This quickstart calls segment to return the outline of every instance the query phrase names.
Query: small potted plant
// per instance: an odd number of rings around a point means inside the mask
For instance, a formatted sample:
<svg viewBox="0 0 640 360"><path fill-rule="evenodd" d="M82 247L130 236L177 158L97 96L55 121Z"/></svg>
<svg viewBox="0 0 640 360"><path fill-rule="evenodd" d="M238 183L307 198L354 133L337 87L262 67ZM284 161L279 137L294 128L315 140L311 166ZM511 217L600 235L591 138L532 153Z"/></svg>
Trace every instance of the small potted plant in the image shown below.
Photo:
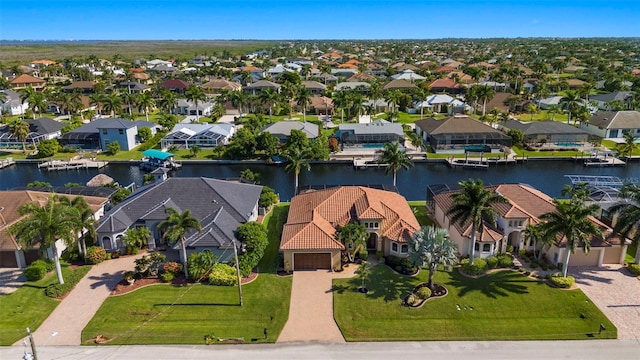
<svg viewBox="0 0 640 360"><path fill-rule="evenodd" d="M123 274L123 279L130 285L132 285L135 281L135 272L131 271L128 271Z"/></svg>

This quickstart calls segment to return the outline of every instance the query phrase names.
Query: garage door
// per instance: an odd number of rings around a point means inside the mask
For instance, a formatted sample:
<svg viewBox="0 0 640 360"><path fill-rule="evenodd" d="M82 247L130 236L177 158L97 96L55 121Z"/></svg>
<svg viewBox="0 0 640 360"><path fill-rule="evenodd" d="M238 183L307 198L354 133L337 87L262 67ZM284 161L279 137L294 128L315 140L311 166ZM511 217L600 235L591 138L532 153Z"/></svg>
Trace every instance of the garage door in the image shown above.
<svg viewBox="0 0 640 360"><path fill-rule="evenodd" d="M0 251L0 266L3 267L16 267L18 266L16 257L14 251Z"/></svg>
<svg viewBox="0 0 640 360"><path fill-rule="evenodd" d="M601 250L599 249L590 251L586 256L581 248L577 249L575 254L571 254L569 262L569 266L597 266Z"/></svg>
<svg viewBox="0 0 640 360"><path fill-rule="evenodd" d="M327 269L331 269L331 253L295 253L294 256L294 270L304 270Z"/></svg>

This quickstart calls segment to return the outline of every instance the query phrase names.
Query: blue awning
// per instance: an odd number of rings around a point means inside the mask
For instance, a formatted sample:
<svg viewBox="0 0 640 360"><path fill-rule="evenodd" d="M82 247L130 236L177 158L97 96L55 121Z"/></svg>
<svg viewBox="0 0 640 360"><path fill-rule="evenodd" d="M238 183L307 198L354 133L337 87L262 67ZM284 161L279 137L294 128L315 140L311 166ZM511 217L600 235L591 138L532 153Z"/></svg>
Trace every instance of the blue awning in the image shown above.
<svg viewBox="0 0 640 360"><path fill-rule="evenodd" d="M142 154L144 155L143 156L157 159L161 160L165 160L174 156L174 154L153 149L148 149L150 150L145 150Z"/></svg>

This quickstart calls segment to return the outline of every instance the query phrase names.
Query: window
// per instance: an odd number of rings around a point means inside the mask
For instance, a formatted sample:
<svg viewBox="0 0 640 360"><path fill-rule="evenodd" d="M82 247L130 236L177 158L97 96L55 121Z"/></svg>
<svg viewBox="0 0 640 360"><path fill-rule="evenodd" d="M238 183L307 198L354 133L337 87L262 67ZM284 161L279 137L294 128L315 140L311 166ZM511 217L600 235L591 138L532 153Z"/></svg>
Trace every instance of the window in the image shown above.
<svg viewBox="0 0 640 360"><path fill-rule="evenodd" d="M408 253L409 249L408 245L407 244L403 244L401 247L401 252L404 253Z"/></svg>
<svg viewBox="0 0 640 360"><path fill-rule="evenodd" d="M513 225L513 221L509 221L509 227L512 227Z"/></svg>
<svg viewBox="0 0 640 360"><path fill-rule="evenodd" d="M376 223L373 223L373 227L376 229L380 228L379 227L379 223L378 222L374 222Z"/></svg>
<svg viewBox="0 0 640 360"><path fill-rule="evenodd" d="M488 244L483 244L483 252L487 252L491 251L491 245L487 243Z"/></svg>
<svg viewBox="0 0 640 360"><path fill-rule="evenodd" d="M392 243L392 250L393 252L397 252L398 250L398 244L396 243Z"/></svg>
<svg viewBox="0 0 640 360"><path fill-rule="evenodd" d="M102 129L102 133L103 135L107 135L108 131L107 129Z"/></svg>
<svg viewBox="0 0 640 360"><path fill-rule="evenodd" d="M474 247L475 251L479 251L480 248L480 244L476 242Z"/></svg>
<svg viewBox="0 0 640 360"><path fill-rule="evenodd" d="M524 221L522 220L520 220L518 224L518 226L523 226Z"/></svg>
<svg viewBox="0 0 640 360"><path fill-rule="evenodd" d="M119 129L118 131L120 135L123 135L124 134L124 130L123 129Z"/></svg>

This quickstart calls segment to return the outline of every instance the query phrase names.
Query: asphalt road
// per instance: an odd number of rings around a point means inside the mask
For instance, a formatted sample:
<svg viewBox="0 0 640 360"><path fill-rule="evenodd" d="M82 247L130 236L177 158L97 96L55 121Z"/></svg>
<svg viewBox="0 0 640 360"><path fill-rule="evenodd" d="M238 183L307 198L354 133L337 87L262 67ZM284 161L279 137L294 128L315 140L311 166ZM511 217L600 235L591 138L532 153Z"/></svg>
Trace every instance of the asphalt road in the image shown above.
<svg viewBox="0 0 640 360"><path fill-rule="evenodd" d="M263 360L300 359L348 359L386 360L395 358L408 359L444 359L451 360L469 358L476 360L575 359L597 359L636 360L640 359L640 342L633 340L595 340L591 341L547 341L515 342L406 342L327 344L278 344L270 345L168 346L48 346L38 349L38 360L64 359L69 360L89 359L93 360L122 359L150 360L173 359L259 359ZM0 360L21 359L25 349L20 346L0 348Z"/></svg>

